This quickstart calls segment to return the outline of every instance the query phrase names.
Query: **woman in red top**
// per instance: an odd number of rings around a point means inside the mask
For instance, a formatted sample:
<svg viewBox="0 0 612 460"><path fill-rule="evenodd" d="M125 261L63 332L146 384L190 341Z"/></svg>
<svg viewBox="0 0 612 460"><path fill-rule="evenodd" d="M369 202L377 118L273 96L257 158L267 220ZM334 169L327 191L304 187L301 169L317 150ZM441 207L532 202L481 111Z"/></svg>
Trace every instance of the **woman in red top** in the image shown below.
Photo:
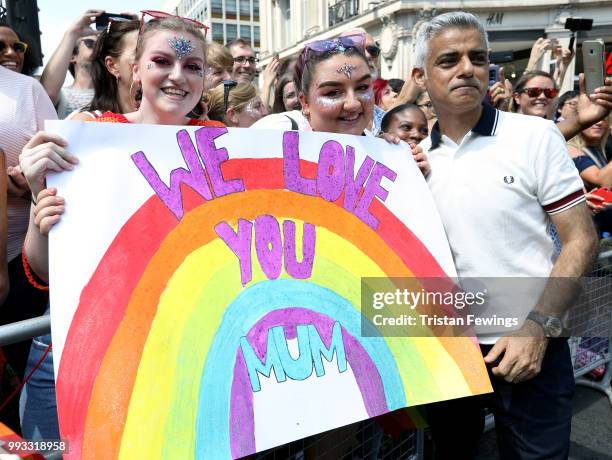
<svg viewBox="0 0 612 460"><path fill-rule="evenodd" d="M142 24L137 43L133 68L133 80L135 89L141 93L141 103L136 111L124 114L106 112L92 121L105 122L208 126L225 126L221 123L188 118L188 114L200 102L203 90L206 47L205 38L195 21L172 16L161 17L156 13L153 20ZM78 159L66 150L67 144L64 139L54 134L39 131L25 147L20 156L20 164L32 191L34 206L24 250L24 264L29 263L35 274L46 281L48 274L48 243L47 236L50 228L58 222L64 210L64 202L55 189L45 189L45 178L48 171L72 170Z"/></svg>

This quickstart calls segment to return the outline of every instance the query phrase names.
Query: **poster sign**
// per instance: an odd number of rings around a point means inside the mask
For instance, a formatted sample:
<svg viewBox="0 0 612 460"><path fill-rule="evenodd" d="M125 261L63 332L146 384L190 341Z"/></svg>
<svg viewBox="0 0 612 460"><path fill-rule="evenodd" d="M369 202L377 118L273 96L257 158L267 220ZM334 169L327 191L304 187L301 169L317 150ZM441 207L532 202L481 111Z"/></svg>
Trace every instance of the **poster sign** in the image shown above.
<svg viewBox="0 0 612 460"><path fill-rule="evenodd" d="M471 338L363 336L359 281L364 277L446 277L455 275L445 235L428 189L405 144L396 147L374 138L304 132L69 122L48 122L48 128L68 139L68 149L81 159L75 170L48 178L66 200L66 212L50 237L50 270L52 329L57 380L57 400L62 437L69 441L69 458L90 458L99 451L106 458L236 458L404 407L491 391L479 348Z"/></svg>

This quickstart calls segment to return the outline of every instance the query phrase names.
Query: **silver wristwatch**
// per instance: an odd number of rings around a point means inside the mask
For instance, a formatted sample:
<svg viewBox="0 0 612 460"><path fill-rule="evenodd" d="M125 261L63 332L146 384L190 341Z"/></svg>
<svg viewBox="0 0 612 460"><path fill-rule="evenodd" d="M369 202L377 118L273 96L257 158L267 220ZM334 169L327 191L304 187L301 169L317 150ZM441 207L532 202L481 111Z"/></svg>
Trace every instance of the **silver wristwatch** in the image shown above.
<svg viewBox="0 0 612 460"><path fill-rule="evenodd" d="M561 337L564 331L564 327L561 319L555 316L551 316L545 315L536 311L532 310L526 317L540 325L543 329L546 337L551 338Z"/></svg>

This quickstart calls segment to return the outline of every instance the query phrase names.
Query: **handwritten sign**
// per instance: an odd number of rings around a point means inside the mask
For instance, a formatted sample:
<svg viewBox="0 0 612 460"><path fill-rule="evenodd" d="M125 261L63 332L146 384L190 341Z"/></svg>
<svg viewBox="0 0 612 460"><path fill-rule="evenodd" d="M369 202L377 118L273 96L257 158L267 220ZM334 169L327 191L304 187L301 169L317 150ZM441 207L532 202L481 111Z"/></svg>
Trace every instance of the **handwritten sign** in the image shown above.
<svg viewBox="0 0 612 460"><path fill-rule="evenodd" d="M362 337L360 305L361 277L447 277L455 274L445 236L426 184L405 146L391 146L379 139L318 133L69 122L50 122L48 128L64 136L81 163L74 171L48 178L66 200L66 214L51 235L50 254L53 338L57 381L57 399L62 436L70 442L69 458L89 458L98 451L108 458L236 458L404 407L491 391L479 350L471 339Z"/></svg>

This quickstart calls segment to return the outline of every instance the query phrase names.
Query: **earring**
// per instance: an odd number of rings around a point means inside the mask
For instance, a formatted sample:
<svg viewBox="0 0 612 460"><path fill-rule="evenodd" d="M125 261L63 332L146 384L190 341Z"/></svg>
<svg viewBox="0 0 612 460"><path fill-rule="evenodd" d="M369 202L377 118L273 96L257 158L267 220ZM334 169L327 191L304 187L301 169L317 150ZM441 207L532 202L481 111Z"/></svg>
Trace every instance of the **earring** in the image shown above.
<svg viewBox="0 0 612 460"><path fill-rule="evenodd" d="M137 84L136 90L135 90L133 95L133 90L135 81L133 80L131 84L130 85L129 91L130 97L132 97L134 101L140 101L142 97L142 89L141 82L136 82Z"/></svg>

